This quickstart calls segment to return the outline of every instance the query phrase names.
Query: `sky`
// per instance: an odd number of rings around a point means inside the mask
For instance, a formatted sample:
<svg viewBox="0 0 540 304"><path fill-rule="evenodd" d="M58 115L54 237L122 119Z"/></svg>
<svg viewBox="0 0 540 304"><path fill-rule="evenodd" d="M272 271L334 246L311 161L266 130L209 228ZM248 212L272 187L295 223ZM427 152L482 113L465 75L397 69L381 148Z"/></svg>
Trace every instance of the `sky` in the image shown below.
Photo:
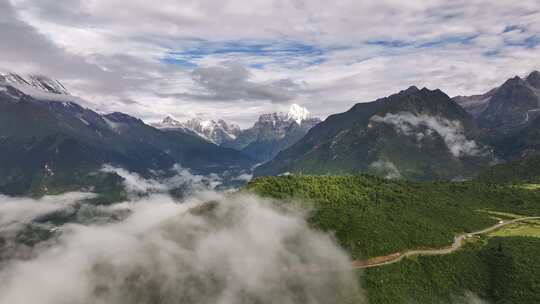
<svg viewBox="0 0 540 304"><path fill-rule="evenodd" d="M197 117L205 119L223 119L248 127L262 113L286 110L293 102L302 105L321 118L333 113L343 112L358 102L366 102L395 93L412 85L434 89L439 88L451 96L483 93L515 75L524 76L534 70L540 70L540 0L476 0L382 0L378 1L348 0L325 1L319 0L220 0L160 0L0 0L0 70L50 76L63 82L73 94L83 98L85 105L100 112L122 111L153 123L169 114L181 120Z"/></svg>

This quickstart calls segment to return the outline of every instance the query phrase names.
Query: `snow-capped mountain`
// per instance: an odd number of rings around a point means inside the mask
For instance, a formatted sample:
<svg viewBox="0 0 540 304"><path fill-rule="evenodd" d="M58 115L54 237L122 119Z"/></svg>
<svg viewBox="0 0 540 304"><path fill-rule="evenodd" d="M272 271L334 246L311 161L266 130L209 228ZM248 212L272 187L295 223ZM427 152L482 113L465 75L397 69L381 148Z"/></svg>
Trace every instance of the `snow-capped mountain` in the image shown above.
<svg viewBox="0 0 540 304"><path fill-rule="evenodd" d="M255 164L254 160L237 151L217 146L195 136L182 133L159 130L146 124L142 120L123 113L117 112L105 115L83 107L75 102L60 102L48 99L42 100L28 95L4 81L0 88L0 193L18 195L30 193L48 193L66 186L69 192L73 189L87 189L87 182L93 181L96 173L106 164L124 168L142 175L152 175L156 172L166 172L176 164L189 169L196 174L204 174L247 170Z"/></svg>
<svg viewBox="0 0 540 304"><path fill-rule="evenodd" d="M280 112L268 113L260 115L257 121L252 128L248 129L258 129L263 132L267 132L268 131L275 134L278 137L283 137L286 128L288 128L293 124L300 126L305 123L314 120L320 123L320 119L316 118L312 118L309 111L305 108L296 104L292 104L288 112Z"/></svg>
<svg viewBox="0 0 540 304"><path fill-rule="evenodd" d="M281 112L262 114L252 127L241 132L235 141L224 144L230 147L240 150L250 156L262 162L270 160L281 151L295 143L301 138L313 127L322 121L319 118L311 117L307 109L294 103L290 108L288 112Z"/></svg>
<svg viewBox="0 0 540 304"><path fill-rule="evenodd" d="M182 122L169 115L159 123L152 125L160 129L177 130L186 133L195 134L208 141L222 146L236 149L260 161L266 161L274 157L277 153L293 144L307 133L310 129L322 120L312 117L307 109L294 103L290 108L288 112L279 112L262 114L251 128L241 130L239 126L225 122L224 120L203 120L197 118Z"/></svg>
<svg viewBox="0 0 540 304"><path fill-rule="evenodd" d="M258 167L255 171L254 176L275 175L286 173L318 174L369 173L391 178L403 178L416 180L449 179L472 176L493 161L491 150L483 144L482 133L478 131L472 118L467 112L440 90L419 89L415 87L411 87L388 97L354 105L349 111L339 114L335 114L313 128L297 142L281 152L269 162Z"/></svg>
<svg viewBox="0 0 540 304"><path fill-rule="evenodd" d="M304 107L302 107L296 104L292 104L287 114L287 118L294 120L297 124L301 125L304 120L308 119L308 118L310 114L308 110Z"/></svg>
<svg viewBox="0 0 540 304"><path fill-rule="evenodd" d="M270 113L261 115L258 120L251 129L256 132L258 138L272 138L277 139L284 138L289 133L291 128L297 128L306 129L302 127L305 124L308 130L321 120L317 118L311 118L308 110L307 109L296 104L293 104L287 113L283 112Z"/></svg>
<svg viewBox="0 0 540 304"><path fill-rule="evenodd" d="M185 126L198 133L202 135L202 136L219 145L225 142L232 141L236 139L241 130L239 126L234 124L230 124L221 119L216 121L214 120L204 120L196 118L185 122Z"/></svg>
<svg viewBox="0 0 540 304"><path fill-rule="evenodd" d="M159 129L164 129L186 131L192 132L194 130L192 130L185 126L186 125L173 117L169 115L164 118L161 122L153 124L153 126Z"/></svg>
<svg viewBox="0 0 540 304"><path fill-rule="evenodd" d="M41 101L52 101L65 103L74 102L79 102L83 101L79 97L73 96L61 82L55 79L46 76L34 75L26 75L14 73L6 73L0 72L0 91L8 90L9 87L13 88L17 91Z"/></svg>
<svg viewBox="0 0 540 304"><path fill-rule="evenodd" d="M45 76L37 75L24 75L13 73L0 73L0 82L10 85L24 92L29 91L32 93L32 91L38 90L42 92L61 95L70 95L69 91L66 88L60 81Z"/></svg>
<svg viewBox="0 0 540 304"><path fill-rule="evenodd" d="M240 132L241 132L240 127L234 124L229 124L223 120L204 120L196 118L183 122L176 119L171 116L167 116L163 121L153 125L156 127L161 129L176 130L186 133L190 133L195 134L204 139L215 144L220 145L225 142L234 141Z"/></svg>

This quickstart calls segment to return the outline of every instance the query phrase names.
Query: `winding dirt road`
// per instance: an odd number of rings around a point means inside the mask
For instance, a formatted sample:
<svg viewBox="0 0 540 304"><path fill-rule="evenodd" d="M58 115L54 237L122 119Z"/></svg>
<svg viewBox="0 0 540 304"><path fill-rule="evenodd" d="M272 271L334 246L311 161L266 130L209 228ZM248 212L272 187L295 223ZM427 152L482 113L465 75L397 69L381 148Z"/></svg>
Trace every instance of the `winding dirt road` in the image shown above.
<svg viewBox="0 0 540 304"><path fill-rule="evenodd" d="M452 245L448 247L437 249L413 250L391 254L389 255L371 258L367 260L356 260L351 263L353 269L361 269L377 267L397 263L403 260L404 258L414 256L439 255L444 255L452 253L456 251L462 247L465 239L477 235L485 234L514 223L529 220L535 220L540 219L540 217L522 217L524 218L519 218L502 222L488 228L478 231L464 234L456 236Z"/></svg>

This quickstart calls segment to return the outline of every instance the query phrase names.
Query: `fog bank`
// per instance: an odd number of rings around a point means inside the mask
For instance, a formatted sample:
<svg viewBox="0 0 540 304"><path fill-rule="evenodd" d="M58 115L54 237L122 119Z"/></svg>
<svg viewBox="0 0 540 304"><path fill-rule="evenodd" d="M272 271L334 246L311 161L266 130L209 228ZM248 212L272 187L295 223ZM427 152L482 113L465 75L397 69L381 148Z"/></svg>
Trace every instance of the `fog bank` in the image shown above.
<svg viewBox="0 0 540 304"><path fill-rule="evenodd" d="M347 255L329 235L313 230L309 227L302 213L278 207L275 202L246 194L224 194L207 190L191 196L180 203L159 192L168 188L167 183L145 180L126 172L121 172L126 180L126 189L138 193L150 190L151 195L134 197L129 201L98 208L101 213L110 214L122 211L125 216L109 221L76 220L54 228L54 236L40 243L31 257L13 259L0 268L0 303L20 304L103 303L221 303L225 304L252 303L364 303L364 298L355 274L349 270L350 261ZM29 208L23 203L10 213L9 222L28 222L54 209L35 209L36 213L28 213ZM86 196L79 194L69 194L52 199L68 206Z"/></svg>

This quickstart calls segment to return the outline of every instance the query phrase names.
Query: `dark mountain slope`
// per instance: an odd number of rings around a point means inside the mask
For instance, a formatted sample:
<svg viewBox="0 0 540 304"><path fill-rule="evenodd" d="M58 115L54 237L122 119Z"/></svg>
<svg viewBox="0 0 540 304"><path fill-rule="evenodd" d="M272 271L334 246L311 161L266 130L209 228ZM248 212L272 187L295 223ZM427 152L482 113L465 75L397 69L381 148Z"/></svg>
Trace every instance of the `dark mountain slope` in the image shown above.
<svg viewBox="0 0 540 304"><path fill-rule="evenodd" d="M305 137L290 148L282 152L272 161L257 168L255 175L274 175L286 173L325 174L333 174L368 172L392 178L403 178L419 180L465 178L474 175L479 168L486 166L491 159L489 151L476 140L480 136L470 115L440 90L419 89L412 87L397 94L368 103L359 103L345 113L333 115L309 131Z"/></svg>
<svg viewBox="0 0 540 304"><path fill-rule="evenodd" d="M272 159L281 151L289 147L303 137L310 129L321 121L319 118L311 117L308 110L298 105L293 104L287 113L281 112L262 114L252 127L243 130L237 125L228 123L223 120L203 120L198 118L183 122L177 120L170 116L166 117L162 122L154 124L155 127L164 130L176 131L190 134L194 134L208 141L223 147L232 148L241 152L260 162L265 162Z"/></svg>
<svg viewBox="0 0 540 304"><path fill-rule="evenodd" d="M540 136L537 131L540 126L538 119L540 115L540 72L534 71L524 79L517 76L508 80L502 85L483 95L466 97L462 96L453 99L475 116L479 126L486 131L489 136L489 142L493 146L498 157L504 160L515 160L539 152L540 148L539 142Z"/></svg>
<svg viewBox="0 0 540 304"><path fill-rule="evenodd" d="M311 128L320 123L320 119L316 118L306 118L300 121L297 121L287 116L280 113L262 114L252 128L244 130L240 133L235 141L225 144L225 146L229 146L239 150L261 162L265 162L274 158L280 151L284 150L292 145L302 138Z"/></svg>
<svg viewBox="0 0 540 304"><path fill-rule="evenodd" d="M540 183L540 155L531 155L517 160L495 165L483 172L478 176L478 180L483 182L500 183L520 183L518 184L527 183L536 184Z"/></svg>
<svg viewBox="0 0 540 304"><path fill-rule="evenodd" d="M476 118L485 111L489 104L489 101L493 96L496 93L497 89L494 89L484 94L469 96L458 96L453 98L453 100L465 109L469 113Z"/></svg>
<svg viewBox="0 0 540 304"><path fill-rule="evenodd" d="M121 113L115 113L103 116L93 111L84 108L75 103L35 99L8 85L0 88L0 184L0 191L9 194L22 194L30 191L47 193L52 190L47 186L53 184L75 190L88 180L89 174L93 173L106 164L118 166L146 175L153 171L170 169L175 163L191 169L197 173L222 172L228 170L238 170L252 166L254 161L234 150L219 147L194 136L178 132L165 132L146 125L140 120Z"/></svg>
<svg viewBox="0 0 540 304"><path fill-rule="evenodd" d="M493 95L490 99L487 108L478 116L479 125L484 128L491 130L498 133L505 134L526 125L530 120L530 116L534 115L533 111L537 110L540 106L540 99L533 88L524 80L518 77L514 77L503 84Z"/></svg>
<svg viewBox="0 0 540 304"><path fill-rule="evenodd" d="M458 96L453 99L476 118L480 126L489 130L495 136L504 136L517 130L525 126L538 116L540 108L540 72L534 71L524 79L517 76L507 80L504 84L491 90L485 94L472 96Z"/></svg>

